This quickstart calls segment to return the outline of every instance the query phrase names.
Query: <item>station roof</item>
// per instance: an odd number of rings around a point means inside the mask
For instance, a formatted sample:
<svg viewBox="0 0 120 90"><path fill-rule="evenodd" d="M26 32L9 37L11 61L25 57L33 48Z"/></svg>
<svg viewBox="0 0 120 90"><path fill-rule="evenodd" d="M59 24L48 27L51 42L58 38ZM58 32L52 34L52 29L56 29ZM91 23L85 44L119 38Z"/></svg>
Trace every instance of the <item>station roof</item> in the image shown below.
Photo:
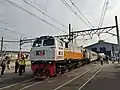
<svg viewBox="0 0 120 90"><path fill-rule="evenodd" d="M95 45L103 43L108 44L110 44L116 46L118 45L114 43L106 42L104 40L100 40L96 43L92 44L88 46L86 46L86 48L91 47Z"/></svg>

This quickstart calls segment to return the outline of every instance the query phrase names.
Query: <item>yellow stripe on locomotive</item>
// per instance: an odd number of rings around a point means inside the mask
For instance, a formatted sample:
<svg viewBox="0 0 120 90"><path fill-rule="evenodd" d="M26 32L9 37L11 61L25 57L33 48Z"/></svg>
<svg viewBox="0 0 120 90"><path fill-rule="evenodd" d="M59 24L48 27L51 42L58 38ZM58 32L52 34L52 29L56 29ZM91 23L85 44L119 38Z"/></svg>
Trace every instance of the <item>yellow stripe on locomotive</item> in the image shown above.
<svg viewBox="0 0 120 90"><path fill-rule="evenodd" d="M78 52L65 51L64 52L64 59L68 59L66 60L71 59L83 59L83 54Z"/></svg>

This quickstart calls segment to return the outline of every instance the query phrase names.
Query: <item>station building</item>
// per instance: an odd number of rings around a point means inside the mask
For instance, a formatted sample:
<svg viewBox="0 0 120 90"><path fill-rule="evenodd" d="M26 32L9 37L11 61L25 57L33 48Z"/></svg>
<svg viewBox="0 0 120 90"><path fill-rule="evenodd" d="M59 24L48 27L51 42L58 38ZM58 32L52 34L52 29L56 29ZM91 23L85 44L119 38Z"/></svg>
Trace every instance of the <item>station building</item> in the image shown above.
<svg viewBox="0 0 120 90"><path fill-rule="evenodd" d="M98 41L97 43L87 46L86 48L96 52L99 53L104 53L106 55L113 56L117 56L118 54L118 45L113 43L106 42L102 40Z"/></svg>

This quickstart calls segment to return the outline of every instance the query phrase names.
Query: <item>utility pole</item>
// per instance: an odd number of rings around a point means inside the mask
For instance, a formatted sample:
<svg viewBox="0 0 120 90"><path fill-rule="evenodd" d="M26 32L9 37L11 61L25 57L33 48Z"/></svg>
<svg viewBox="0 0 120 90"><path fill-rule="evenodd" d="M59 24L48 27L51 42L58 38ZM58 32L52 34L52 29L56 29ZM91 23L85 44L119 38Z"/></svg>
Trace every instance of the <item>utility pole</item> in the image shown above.
<svg viewBox="0 0 120 90"><path fill-rule="evenodd" d="M71 24L69 24L69 43L71 40Z"/></svg>
<svg viewBox="0 0 120 90"><path fill-rule="evenodd" d="M118 20L116 15L115 17L116 29L117 37L118 49L118 50L119 59L118 64L120 60L120 40L119 33Z"/></svg>
<svg viewBox="0 0 120 90"><path fill-rule="evenodd" d="M20 47L19 45L19 50L20 52L22 48L21 47L22 43L22 39L20 37L20 45L19 43Z"/></svg>
<svg viewBox="0 0 120 90"><path fill-rule="evenodd" d="M71 24L69 24L69 43L71 40L73 44L73 32L71 28Z"/></svg>
<svg viewBox="0 0 120 90"><path fill-rule="evenodd" d="M2 58L3 56L3 38L2 36L1 43L1 52L0 53Z"/></svg>
<svg viewBox="0 0 120 90"><path fill-rule="evenodd" d="M20 58L21 56L21 51L22 47L21 49L22 43L22 38L20 38L19 50L19 59L22 59Z"/></svg>

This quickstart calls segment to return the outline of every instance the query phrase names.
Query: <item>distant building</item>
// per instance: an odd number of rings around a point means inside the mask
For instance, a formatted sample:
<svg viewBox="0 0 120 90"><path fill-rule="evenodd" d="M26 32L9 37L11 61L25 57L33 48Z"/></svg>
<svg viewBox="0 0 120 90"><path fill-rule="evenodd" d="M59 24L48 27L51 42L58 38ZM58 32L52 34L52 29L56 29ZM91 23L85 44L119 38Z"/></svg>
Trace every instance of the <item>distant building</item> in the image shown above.
<svg viewBox="0 0 120 90"><path fill-rule="evenodd" d="M87 48L98 53L103 53L110 56L116 55L115 56L119 55L118 54L118 45L116 44L105 42L103 40L99 40L101 41L98 41L98 43L93 44L86 47Z"/></svg>

